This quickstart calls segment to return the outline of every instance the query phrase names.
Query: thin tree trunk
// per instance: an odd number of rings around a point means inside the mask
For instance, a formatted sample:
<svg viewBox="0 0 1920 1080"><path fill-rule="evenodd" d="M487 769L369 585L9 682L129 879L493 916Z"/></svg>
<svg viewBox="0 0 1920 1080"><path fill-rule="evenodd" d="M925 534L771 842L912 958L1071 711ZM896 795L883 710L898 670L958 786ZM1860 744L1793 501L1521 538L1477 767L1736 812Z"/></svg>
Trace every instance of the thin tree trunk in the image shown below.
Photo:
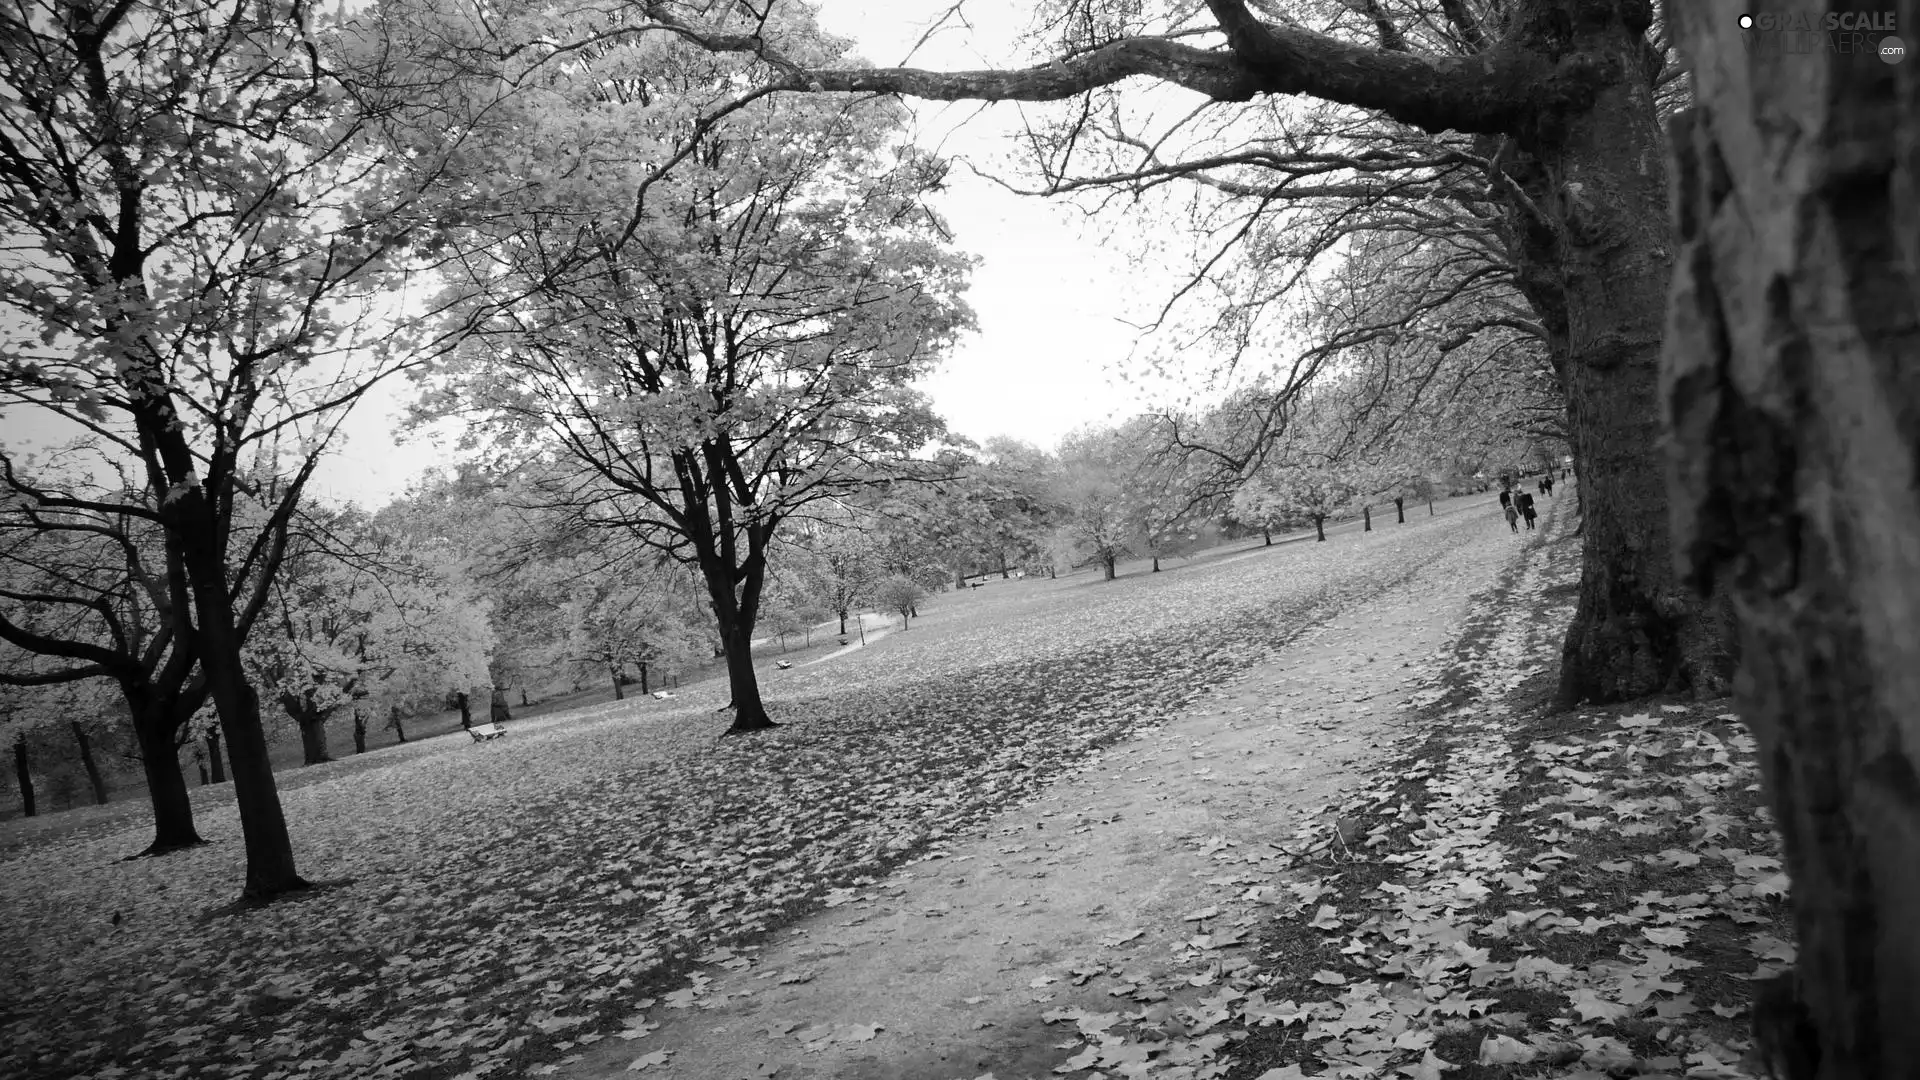
<svg viewBox="0 0 1920 1080"><path fill-rule="evenodd" d="M1151 558L1151 572L1156 573L1161 572L1160 557L1155 553Z"/></svg>
<svg viewBox="0 0 1920 1080"><path fill-rule="evenodd" d="M618 670L612 664L608 664L608 670L613 689L614 697L616 701L624 700L624 693L619 676Z"/></svg>
<svg viewBox="0 0 1920 1080"><path fill-rule="evenodd" d="M1363 505L1363 532L1371 532L1371 525L1370 506Z"/></svg>
<svg viewBox="0 0 1920 1080"><path fill-rule="evenodd" d="M1324 532L1324 515L1314 516L1313 520L1316 530L1317 542L1324 542L1326 539Z"/></svg>
<svg viewBox="0 0 1920 1080"><path fill-rule="evenodd" d="M389 723L395 732L398 743L405 744L408 740L403 725L398 705L390 707L390 714Z"/></svg>
<svg viewBox="0 0 1920 1080"><path fill-rule="evenodd" d="M639 673L640 690L643 695L650 693L649 682L649 662L642 660L637 662Z"/></svg>
<svg viewBox="0 0 1920 1080"><path fill-rule="evenodd" d="M367 750L367 723L362 710L356 708L353 713L352 724L353 738L356 754L364 754Z"/></svg>
<svg viewBox="0 0 1920 1080"><path fill-rule="evenodd" d="M460 716L460 723L463 730L470 730L472 725L471 703L468 693L462 691L456 693L456 703Z"/></svg>
<svg viewBox="0 0 1920 1080"><path fill-rule="evenodd" d="M848 612L845 608L838 611L839 625L839 635L843 637L846 635L846 624L848 616Z"/></svg>
<svg viewBox="0 0 1920 1080"><path fill-rule="evenodd" d="M1911 59L1896 66L1856 52L1773 53L1751 47L1714 6L1670 5L1693 64L1699 107L1674 119L1679 256L1665 359L1666 415L1673 440L1675 544L1699 591L1726 588L1737 612L1744 663L1736 684L1740 712L1754 732L1791 879L1799 958L1784 1001L1754 1017L1759 1044L1789 1051L1771 1063L1782 1080L1915 1076L1920 1052L1920 710L1920 336L1920 192L1913 169L1920 140L1920 96ZM1579 496L1604 490L1595 469L1578 457ZM1898 4L1902 33L1920 21L1920 3Z"/></svg>
<svg viewBox="0 0 1920 1080"><path fill-rule="evenodd" d="M1428 501L1429 512L1430 516L1434 516L1434 503L1430 498Z"/></svg>
<svg viewBox="0 0 1920 1080"><path fill-rule="evenodd" d="M77 745L80 758L88 778L91 791L96 805L105 805L108 801L108 794L106 784L93 753L86 731L79 721L73 720L69 722Z"/></svg>
<svg viewBox="0 0 1920 1080"><path fill-rule="evenodd" d="M1397 516L1397 524L1405 524L1404 505L1404 497L1398 497L1394 499Z"/></svg>
<svg viewBox="0 0 1920 1080"><path fill-rule="evenodd" d="M216 784L227 782L227 771L225 767L225 758L222 752L220 732L216 729L210 729L205 736L212 782Z"/></svg>
<svg viewBox="0 0 1920 1080"><path fill-rule="evenodd" d="M225 559L216 542L205 493L196 487L177 499L166 517L170 543L179 544L198 623L196 636L201 667L225 737L248 865L241 900L260 904L310 885L298 872L269 757L258 696L244 674L241 639L226 579Z"/></svg>
<svg viewBox="0 0 1920 1080"><path fill-rule="evenodd" d="M519 690L521 701L523 708L530 705L527 689L523 685Z"/></svg>
<svg viewBox="0 0 1920 1080"><path fill-rule="evenodd" d="M29 764L29 750L24 734L16 735L14 743L14 762L17 782L22 798L24 816L32 817L37 815L37 804Z"/></svg>
<svg viewBox="0 0 1920 1080"><path fill-rule="evenodd" d="M1273 541L1272 538L1272 532L1270 527L1263 527L1263 535L1264 541L1263 546L1271 546Z"/></svg>

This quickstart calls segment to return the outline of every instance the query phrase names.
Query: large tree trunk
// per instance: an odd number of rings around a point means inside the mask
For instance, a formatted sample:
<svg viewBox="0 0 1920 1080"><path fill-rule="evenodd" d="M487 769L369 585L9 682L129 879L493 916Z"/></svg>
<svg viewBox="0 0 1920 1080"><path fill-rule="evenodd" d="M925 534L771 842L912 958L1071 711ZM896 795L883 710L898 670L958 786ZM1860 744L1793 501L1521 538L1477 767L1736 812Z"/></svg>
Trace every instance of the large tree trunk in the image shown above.
<svg viewBox="0 0 1920 1080"><path fill-rule="evenodd" d="M76 720L70 720L70 728L77 744L78 752L89 781L90 788L97 806L108 803L108 794L106 784L91 748L89 738L82 724Z"/></svg>
<svg viewBox="0 0 1920 1080"><path fill-rule="evenodd" d="M751 655L751 625L738 622L726 632L726 659L729 683L735 713L733 722L725 732L729 735L766 729L777 726L767 713L761 697Z"/></svg>
<svg viewBox="0 0 1920 1080"><path fill-rule="evenodd" d="M1696 585L1729 589L1743 635L1738 707L1755 732L1790 875L1798 932L1797 1007L1756 1022L1800 1025L1763 1033L1762 1043L1796 1039L1801 1051L1781 1061L1786 1080L1914 1076L1920 1065L1920 710L1920 251L1920 70L1859 55L1818 50L1780 55L1749 48L1724 5L1671 5L1697 73L1699 109L1675 121L1680 259L1666 360L1676 541ZM1897 15L1901 29L1920 25L1920 2L1905 0ZM1583 491L1594 474L1580 461Z"/></svg>
<svg viewBox="0 0 1920 1080"><path fill-rule="evenodd" d="M154 820L154 838L141 855L156 855L199 845L205 842L197 831L186 779L180 768L175 737L177 725L166 707L143 696L122 691L128 705L139 750ZM222 768L216 742L210 742L212 770L217 783Z"/></svg>
<svg viewBox="0 0 1920 1080"><path fill-rule="evenodd" d="M505 724L512 720L510 706L505 689L496 685L491 691L490 697L489 718L493 724Z"/></svg>
<svg viewBox="0 0 1920 1080"><path fill-rule="evenodd" d="M1658 436L1658 369L1670 262L1664 142L1658 128L1644 40L1650 5L1542 3L1528 8L1514 34L1529 48L1549 58L1579 53L1599 77L1586 107L1567 109L1517 142L1504 168L1530 198L1509 210L1518 283L1539 316L1567 399L1570 440L1585 482L1582 576L1576 610L1564 644L1557 704L1625 700L1661 691L1725 692L1731 667L1720 619L1675 577Z"/></svg>
<svg viewBox="0 0 1920 1080"><path fill-rule="evenodd" d="M326 763L332 760L328 751L326 732L326 717L322 715L309 715L298 719L297 723L301 740L303 755L303 764L309 766Z"/></svg>
<svg viewBox="0 0 1920 1080"><path fill-rule="evenodd" d="M29 764L29 750L24 734L18 734L14 740L13 753L17 784L21 793L24 817L36 817L37 807Z"/></svg>
<svg viewBox="0 0 1920 1080"><path fill-rule="evenodd" d="M1116 557L1108 555L1102 557L1101 561L1104 573L1104 580L1110 581L1115 579L1116 575Z"/></svg>

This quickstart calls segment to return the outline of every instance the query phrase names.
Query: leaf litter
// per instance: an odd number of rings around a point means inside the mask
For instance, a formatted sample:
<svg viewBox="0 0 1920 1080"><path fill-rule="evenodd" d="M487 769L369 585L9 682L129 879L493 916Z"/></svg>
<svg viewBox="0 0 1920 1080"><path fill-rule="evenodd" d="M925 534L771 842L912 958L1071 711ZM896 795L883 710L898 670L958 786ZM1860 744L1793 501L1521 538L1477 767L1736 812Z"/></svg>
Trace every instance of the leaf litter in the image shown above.
<svg viewBox="0 0 1920 1080"><path fill-rule="evenodd" d="M491 753L413 752L386 766L289 786L284 801L303 868L340 883L300 900L209 922L241 876L232 807L202 807L201 831L223 842L160 859L119 862L145 829L135 823L10 847L0 857L0 960L14 976L0 998L0 1071L11 1077L485 1077L529 1071L608 1035L639 1043L663 1016L715 1008L698 961L735 950L713 966L736 971L770 929L831 905L858 906L892 867L942 854L956 834L1097 764L1101 749L1156 725L1340 608L1380 594L1445 552L1473 524L1441 517L1438 524L1362 544L1314 545L1098 590L1063 586L1041 610L942 633L904 634L830 664L768 676L768 698L788 726L748 740L715 740L718 688L690 688L668 709L650 701L586 710L570 724L530 725ZM627 1059L639 1071L670 1066L652 1050ZM646 1019L633 1015L644 997L659 998Z"/></svg>

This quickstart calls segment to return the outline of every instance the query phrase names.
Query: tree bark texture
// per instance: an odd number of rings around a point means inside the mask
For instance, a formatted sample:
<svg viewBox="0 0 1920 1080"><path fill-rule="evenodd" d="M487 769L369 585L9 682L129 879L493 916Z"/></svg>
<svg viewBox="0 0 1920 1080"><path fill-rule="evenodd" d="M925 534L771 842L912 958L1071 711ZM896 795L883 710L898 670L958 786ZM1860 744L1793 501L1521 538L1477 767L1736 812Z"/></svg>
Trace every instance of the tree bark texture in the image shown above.
<svg viewBox="0 0 1920 1080"><path fill-rule="evenodd" d="M176 733L186 720L179 712L192 713L183 706L178 710L143 690L129 692L123 687L138 746L154 821L154 836L142 855L156 855L199 845L205 842L198 833L185 775L179 766ZM215 782L221 781L223 770L217 739L208 738L210 769Z"/></svg>
<svg viewBox="0 0 1920 1080"><path fill-rule="evenodd" d="M96 805L105 805L108 801L108 793L105 781L92 750L88 736L82 724L77 719L69 722L83 767L88 777L90 789Z"/></svg>
<svg viewBox="0 0 1920 1080"><path fill-rule="evenodd" d="M17 785L21 794L24 816L29 817L37 816L37 807L30 769L29 752L26 740L23 735L16 737L13 748L13 754Z"/></svg>
<svg viewBox="0 0 1920 1080"><path fill-rule="evenodd" d="M1720 620L1675 575L1659 444L1658 376L1670 266L1664 146L1647 71L1644 37L1652 10L1644 3L1539 2L1526 6L1512 37L1543 56L1581 55L1594 79L1584 106L1551 109L1518 133L1504 169L1515 187L1509 194L1509 241L1518 284L1541 319L1566 397L1570 440L1587 479L1580 592L1562 653L1557 705L1625 700L1661 691L1725 692L1731 667Z"/></svg>
<svg viewBox="0 0 1920 1080"><path fill-rule="evenodd" d="M1795 995L1803 1053L1786 1062L1790 1080L1920 1076L1920 736L1920 107L1917 61L1887 65L1870 53L1748 51L1730 3L1670 5L1698 79L1696 108L1674 122L1679 255L1664 371L1679 561L1698 588L1727 588L1741 629L1740 712L1758 738L1768 791L1786 852L1799 939ZM1897 24L1911 42L1920 2L1898 3ZM1579 460L1583 491L1595 485L1595 471Z"/></svg>

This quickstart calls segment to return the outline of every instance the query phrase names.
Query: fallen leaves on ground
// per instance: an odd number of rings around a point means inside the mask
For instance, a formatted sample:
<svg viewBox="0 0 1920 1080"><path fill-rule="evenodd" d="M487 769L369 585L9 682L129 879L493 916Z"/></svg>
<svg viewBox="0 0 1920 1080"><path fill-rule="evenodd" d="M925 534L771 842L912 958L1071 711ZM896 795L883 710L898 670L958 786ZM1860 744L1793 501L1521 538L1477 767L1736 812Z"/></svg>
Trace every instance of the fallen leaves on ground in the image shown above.
<svg viewBox="0 0 1920 1080"><path fill-rule="evenodd" d="M804 913L859 902L890 867L938 855L957 832L1087 766L1100 748L1172 717L1192 697L1231 678L1331 611L1385 591L1486 523L1446 517L1403 533L1256 553L1108 586L1064 582L1032 590L1044 602L940 629L936 617L870 651L766 677L770 705L787 726L749 738L716 740L723 687L686 687L670 711L649 699L528 726L493 744L402 750L390 765L287 786L284 804L302 868L334 883L296 900L209 921L241 880L238 828L230 807L208 807L201 830L221 842L156 860L118 861L140 845L140 827L17 846L0 857L0 962L12 976L0 990L0 1072L10 1077L478 1078L530 1071L607 1036L641 1049L661 1014L691 1014L718 1004L700 966L752 967L752 941ZM1099 1050L1115 1070L1195 1066L1213 1059L1228 1038L1210 1031L1149 1053L1121 1042ZM1236 949L1247 921L1205 919L1195 956ZM876 1027L854 1024L789 1033L799 1043L886 1038ZM1213 961L1191 986L1230 985L1252 961ZM636 1073L665 1067L664 1050L629 1058ZM1138 985L1135 1000L1151 1002L1167 994Z"/></svg>

